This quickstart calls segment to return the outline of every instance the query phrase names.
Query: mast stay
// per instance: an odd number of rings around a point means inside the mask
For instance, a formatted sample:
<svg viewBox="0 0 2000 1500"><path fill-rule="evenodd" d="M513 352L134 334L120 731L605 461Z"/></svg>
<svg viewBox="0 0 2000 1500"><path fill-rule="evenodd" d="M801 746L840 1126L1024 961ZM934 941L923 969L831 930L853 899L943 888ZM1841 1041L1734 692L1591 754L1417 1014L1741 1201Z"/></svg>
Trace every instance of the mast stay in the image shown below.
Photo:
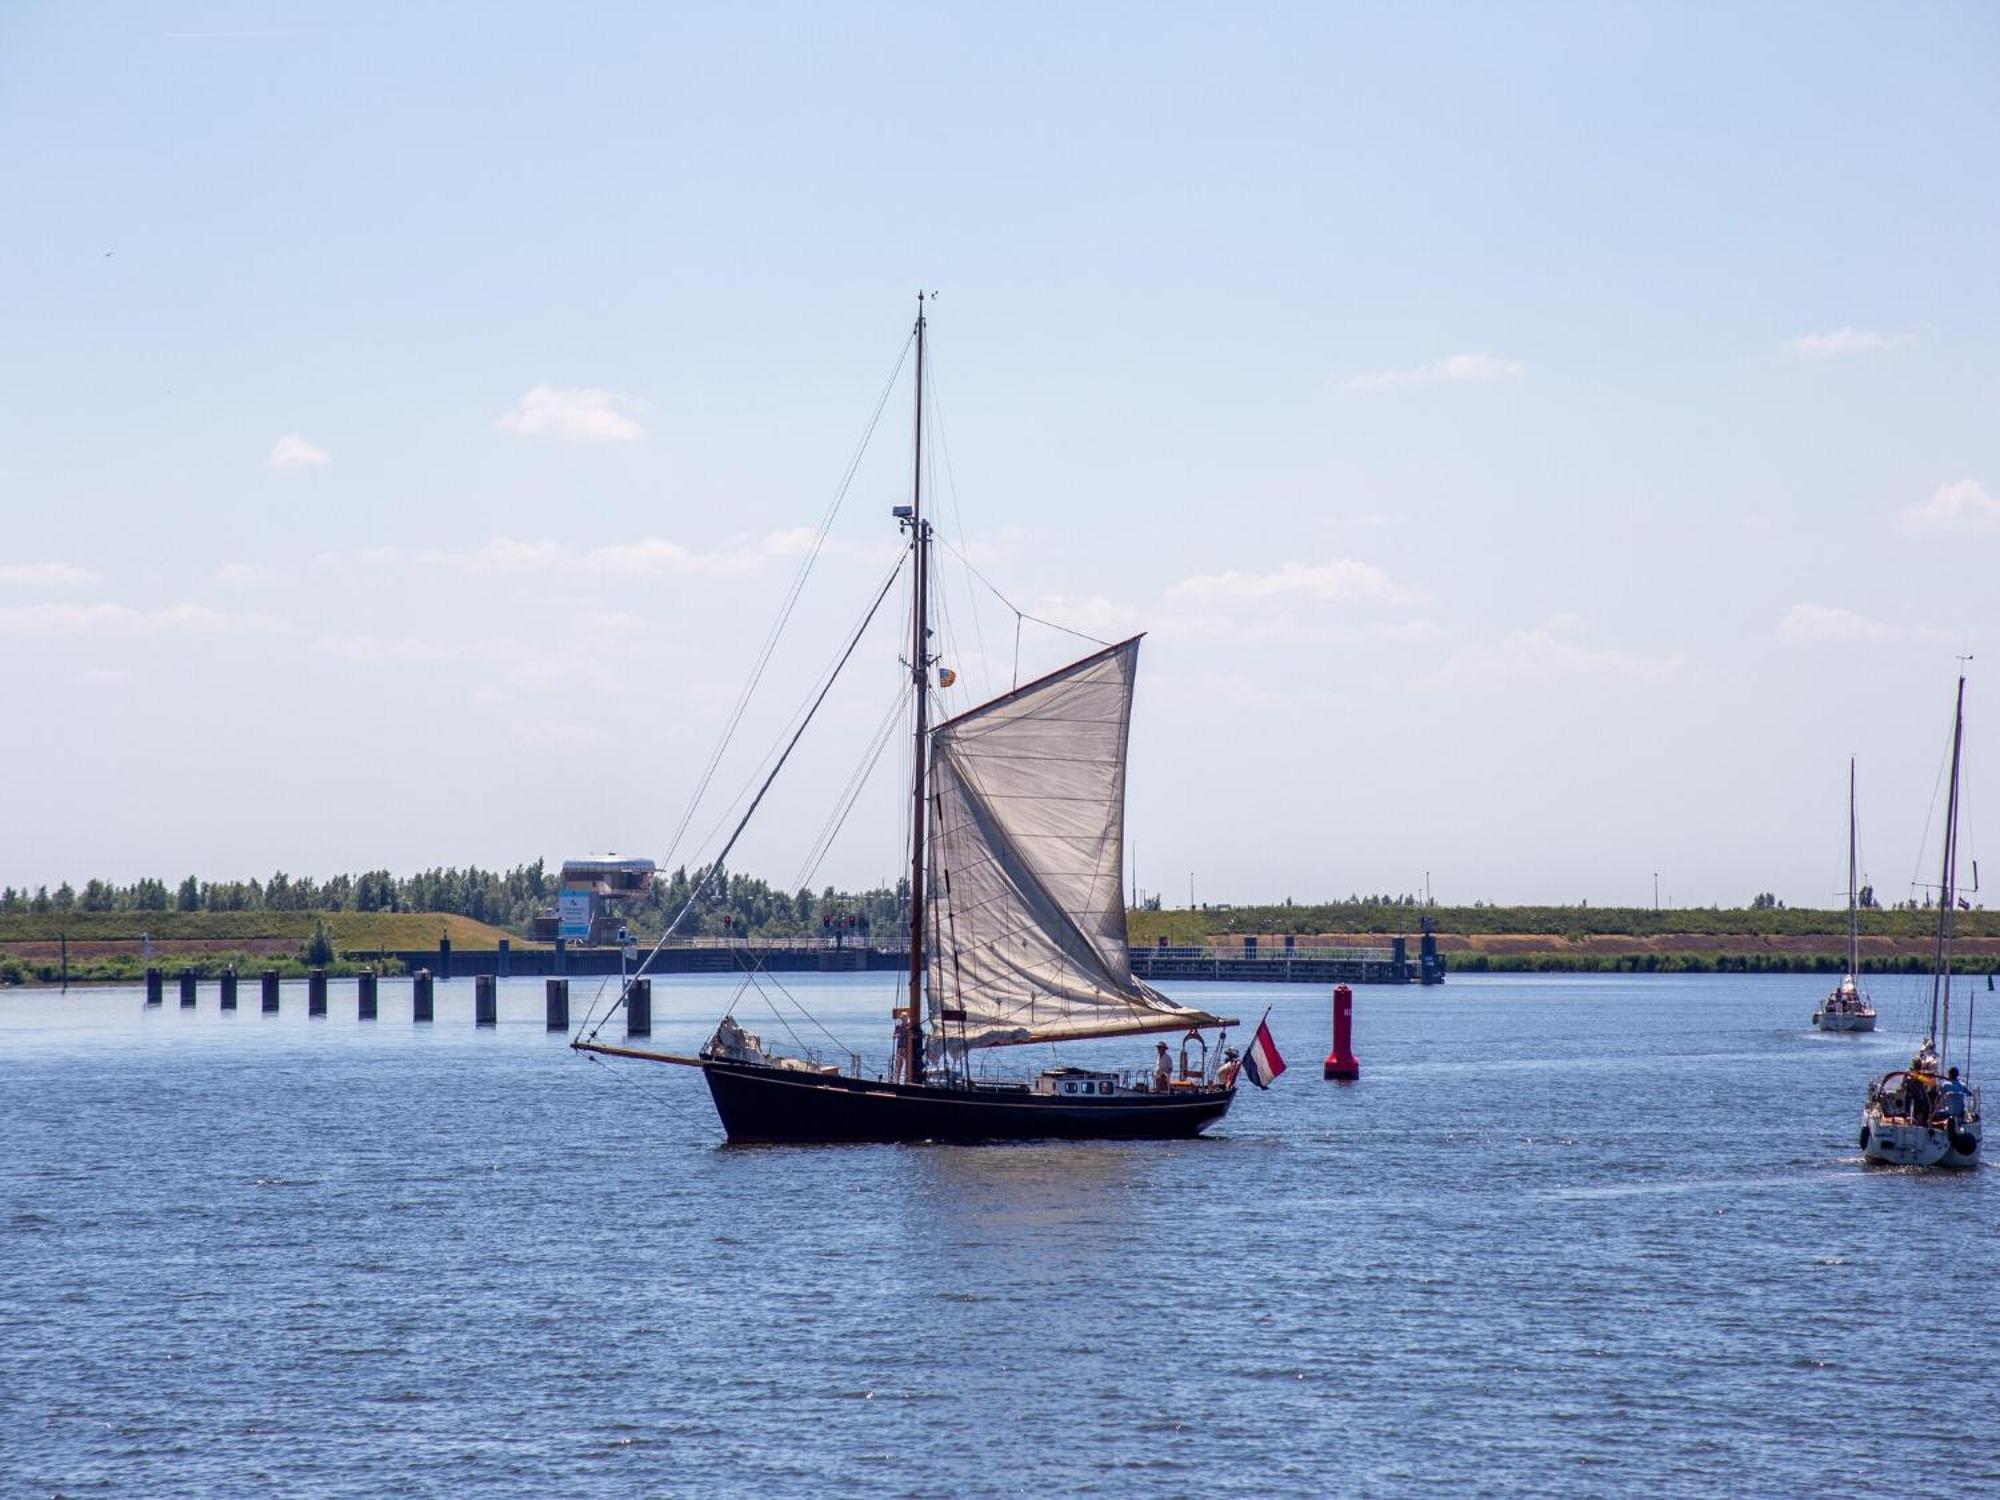
<svg viewBox="0 0 2000 1500"><path fill-rule="evenodd" d="M1961 666L1956 695L1945 830L1941 865L1939 914L1935 946L1932 1005L1927 1040L1936 1046L1940 1060L1948 1048L1950 1016L1950 945L1954 923L1955 883L1965 678Z"/></svg>
<svg viewBox="0 0 2000 1500"><path fill-rule="evenodd" d="M908 521L914 567L910 665L913 693L914 751L912 761L911 874L909 884L909 943L907 1004L902 1014L903 1079L911 1083L922 1083L924 1067L923 1000L925 872L929 654L928 585L930 528L922 513L925 356L927 320L923 309L927 294L920 290L917 300L912 499Z"/></svg>

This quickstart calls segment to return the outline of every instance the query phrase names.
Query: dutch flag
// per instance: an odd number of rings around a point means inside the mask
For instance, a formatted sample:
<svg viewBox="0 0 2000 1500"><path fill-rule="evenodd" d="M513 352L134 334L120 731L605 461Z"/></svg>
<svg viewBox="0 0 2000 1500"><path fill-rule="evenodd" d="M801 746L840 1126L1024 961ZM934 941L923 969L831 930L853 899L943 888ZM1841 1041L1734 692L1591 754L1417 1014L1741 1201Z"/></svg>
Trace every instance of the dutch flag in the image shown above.
<svg viewBox="0 0 2000 1500"><path fill-rule="evenodd" d="M1251 1081L1261 1089L1268 1089L1272 1081L1286 1069L1286 1064L1279 1053L1269 1032L1266 1018L1261 1020L1256 1033L1245 1054L1244 1071Z"/></svg>

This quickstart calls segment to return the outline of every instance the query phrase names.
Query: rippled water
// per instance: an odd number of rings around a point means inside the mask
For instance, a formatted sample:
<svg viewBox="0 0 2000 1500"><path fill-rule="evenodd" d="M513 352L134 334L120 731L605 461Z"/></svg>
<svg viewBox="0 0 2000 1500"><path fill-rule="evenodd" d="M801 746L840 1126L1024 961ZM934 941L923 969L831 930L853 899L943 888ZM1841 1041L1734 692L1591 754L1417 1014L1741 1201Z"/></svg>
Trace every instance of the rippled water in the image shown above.
<svg viewBox="0 0 2000 1500"><path fill-rule="evenodd" d="M1321 1083L1327 1001L1317 988L1182 986L1186 998L1253 1018L1266 1004L1293 1071L1193 1144L725 1149L697 1074L588 1064L542 1031L540 981L503 986L501 1026L475 1031L469 983L442 987L436 1025L412 1027L406 985L385 983L380 1021L359 1023L351 985L314 1021L290 985L281 1016L201 1004L144 1011L136 990L0 996L0 1489L27 1494L1171 1494L1231 1488L1392 1493L1929 1493L1940 1460L1964 1492L2000 1485L2000 1186L1993 1171L1940 1177L1862 1168L1854 1140L1865 1079L1908 1056L1907 1036L1818 1037L1806 1025L1823 980L1767 977L1462 978L1437 991L1364 989L1357 996L1358 1086ZM838 1035L879 1051L886 1028L887 975L794 982ZM655 1046L692 1048L730 991L706 980L657 983ZM1908 1016L1916 980L1877 984L1885 1022ZM1072 1052L1138 1065L1146 1039ZM758 1001L745 1023L783 1035Z"/></svg>

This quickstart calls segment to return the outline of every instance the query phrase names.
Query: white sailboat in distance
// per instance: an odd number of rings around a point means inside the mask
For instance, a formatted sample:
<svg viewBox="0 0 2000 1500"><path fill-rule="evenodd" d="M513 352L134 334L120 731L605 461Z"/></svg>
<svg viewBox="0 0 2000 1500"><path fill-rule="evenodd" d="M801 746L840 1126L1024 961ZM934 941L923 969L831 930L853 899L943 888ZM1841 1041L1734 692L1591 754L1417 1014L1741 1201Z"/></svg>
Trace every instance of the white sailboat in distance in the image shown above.
<svg viewBox="0 0 2000 1500"><path fill-rule="evenodd" d="M1850 757L1849 855L1848 889L1849 939L1846 973L1839 985L1820 1002L1812 1017L1812 1024L1823 1032L1870 1032L1876 1028L1877 1013L1859 983L1858 930L1857 847L1855 794L1855 761Z"/></svg>

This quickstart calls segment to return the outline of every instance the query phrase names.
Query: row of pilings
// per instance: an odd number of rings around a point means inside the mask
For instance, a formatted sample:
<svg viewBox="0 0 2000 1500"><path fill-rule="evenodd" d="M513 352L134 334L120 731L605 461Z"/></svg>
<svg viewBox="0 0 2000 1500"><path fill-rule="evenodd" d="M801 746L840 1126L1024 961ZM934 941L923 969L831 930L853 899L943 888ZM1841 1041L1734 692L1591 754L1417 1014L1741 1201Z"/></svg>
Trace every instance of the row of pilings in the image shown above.
<svg viewBox="0 0 2000 1500"><path fill-rule="evenodd" d="M642 977L631 982L625 1004L627 1037L651 1035L651 979ZM550 977L546 982L546 1028L551 1031L567 1031L570 1025L570 979ZM498 1025L498 982L495 975L481 975L474 978L474 1021L480 1027ZM435 1020L434 976L425 968L411 975L413 1022L426 1023ZM366 969L357 976L357 1019L377 1020L379 976ZM328 1015L328 976L325 968L313 968L307 975L307 1015ZM278 971L266 969L260 976L262 1013L275 1014L281 1010L281 983ZM186 968L175 976L181 1008L196 1007L201 975ZM237 1010L239 976L233 967L217 976L220 1009ZM164 1004L166 977L161 968L149 967L145 972L145 1004L150 1007Z"/></svg>

